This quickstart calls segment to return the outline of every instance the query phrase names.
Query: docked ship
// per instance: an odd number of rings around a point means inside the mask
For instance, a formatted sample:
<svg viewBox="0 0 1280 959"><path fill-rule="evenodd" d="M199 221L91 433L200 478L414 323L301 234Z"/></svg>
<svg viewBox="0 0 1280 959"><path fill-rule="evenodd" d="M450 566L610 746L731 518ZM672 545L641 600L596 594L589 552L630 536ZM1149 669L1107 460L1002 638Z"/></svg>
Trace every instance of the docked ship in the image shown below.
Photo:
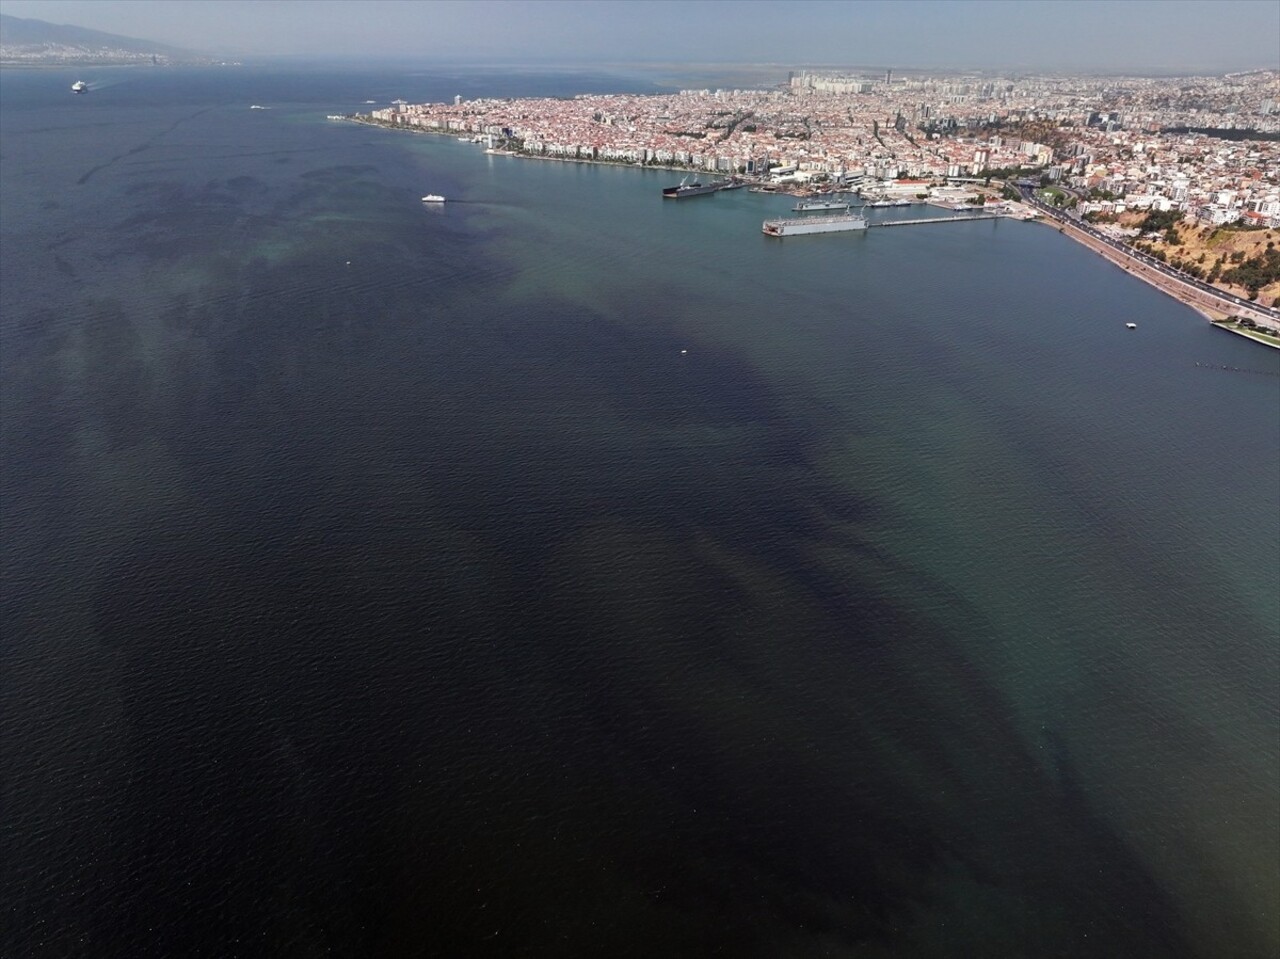
<svg viewBox="0 0 1280 959"><path fill-rule="evenodd" d="M793 212L807 212L837 210L849 211L850 204L847 199L833 197L829 198L801 201L793 207Z"/></svg>
<svg viewBox="0 0 1280 959"><path fill-rule="evenodd" d="M867 219L860 213L849 213L844 215L784 219L764 221L762 230L765 235L777 237L867 230Z"/></svg>
<svg viewBox="0 0 1280 959"><path fill-rule="evenodd" d="M713 193L725 188L728 183L722 182L704 184L698 181L688 183L689 177L686 176L677 186L664 188L662 192L663 197L677 199Z"/></svg>

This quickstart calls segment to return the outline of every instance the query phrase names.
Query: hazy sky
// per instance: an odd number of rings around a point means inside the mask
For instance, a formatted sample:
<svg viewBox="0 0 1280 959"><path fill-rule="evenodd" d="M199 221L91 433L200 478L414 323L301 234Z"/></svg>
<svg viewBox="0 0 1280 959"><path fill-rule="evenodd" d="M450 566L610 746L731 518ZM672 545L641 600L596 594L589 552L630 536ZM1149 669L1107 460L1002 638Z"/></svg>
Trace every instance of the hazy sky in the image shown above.
<svg viewBox="0 0 1280 959"><path fill-rule="evenodd" d="M492 57L590 61L659 60L921 66L958 66L1035 69L1218 71L1280 66L1280 0L805 0L360 0L3 0L3 13L88 27L226 55L290 55L447 58Z"/></svg>

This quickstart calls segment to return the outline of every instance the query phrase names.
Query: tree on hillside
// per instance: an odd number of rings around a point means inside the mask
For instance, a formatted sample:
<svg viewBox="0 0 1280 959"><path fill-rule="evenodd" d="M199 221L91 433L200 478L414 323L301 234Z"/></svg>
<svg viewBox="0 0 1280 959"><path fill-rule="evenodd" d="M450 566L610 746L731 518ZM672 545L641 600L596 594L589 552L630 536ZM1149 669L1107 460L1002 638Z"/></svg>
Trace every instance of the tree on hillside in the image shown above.
<svg viewBox="0 0 1280 959"><path fill-rule="evenodd" d="M1158 211L1150 211L1139 225L1139 229L1143 232L1159 232L1171 230L1180 219L1182 215L1176 211L1171 210L1162 212Z"/></svg>
<svg viewBox="0 0 1280 959"><path fill-rule="evenodd" d="M1257 256L1236 261L1238 265L1222 274L1226 281L1244 286L1249 291L1251 300L1256 297L1261 288L1280 281L1280 251L1273 248L1264 251Z"/></svg>

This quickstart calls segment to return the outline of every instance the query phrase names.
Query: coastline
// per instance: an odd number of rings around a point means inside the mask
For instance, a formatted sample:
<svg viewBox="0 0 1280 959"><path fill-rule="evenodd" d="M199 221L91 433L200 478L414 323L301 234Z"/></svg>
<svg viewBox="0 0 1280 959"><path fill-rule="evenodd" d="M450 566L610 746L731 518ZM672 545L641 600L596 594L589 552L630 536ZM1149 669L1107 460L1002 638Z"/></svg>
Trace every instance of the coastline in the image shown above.
<svg viewBox="0 0 1280 959"><path fill-rule="evenodd" d="M1045 217L1038 221L1052 227L1138 278L1157 288L1198 312L1211 323L1245 336L1247 332L1224 325L1237 313L1228 312L1212 295L1205 293L1177 278L1172 277L1114 249L1071 224ZM1270 346L1274 345L1257 337L1247 336L1252 340ZM1259 314L1259 318L1265 323L1270 324L1276 321Z"/></svg>
<svg viewBox="0 0 1280 959"><path fill-rule="evenodd" d="M1213 325L1272 348L1280 348L1280 342L1273 343L1235 325L1231 318L1237 314L1226 312L1215 298L1176 278L1154 269L1114 249L1071 224L1043 216L1038 216L1030 219L1050 226L1135 276L1196 311ZM663 165L650 165L630 162L537 154L514 150L488 149L484 153L524 159L666 171L677 173L705 173L716 176L725 175L698 167ZM393 131L450 137L457 139L463 131L443 130L392 124L358 114L342 116L342 120ZM1259 313L1258 317L1265 324L1275 322ZM1275 335L1280 337L1280 326L1276 326ZM790 195L790 191L778 191Z"/></svg>
<svg viewBox="0 0 1280 959"><path fill-rule="evenodd" d="M748 179L748 175L709 170L702 166L639 163L615 160L549 155L502 149L488 149L483 152L487 155L505 156L522 159L603 166L642 170L660 170L683 174L695 174L718 178L734 178L745 181L752 186L758 186L762 181ZM441 136L453 139L470 139L478 134L470 131L443 130L390 124L356 114L331 117L332 119L355 123L395 132ZM758 191L780 196L803 197L811 196L813 192L799 188L780 188L775 190Z"/></svg>
<svg viewBox="0 0 1280 959"><path fill-rule="evenodd" d="M530 153L520 151L495 149L483 151L488 155L508 156L523 159L618 167L645 170L662 170L684 173L696 172L722 177L726 174L699 167L662 164L646 164L613 160L604 160ZM467 140L477 135L469 131L443 130L412 126L394 125L357 115L340 117L345 121L397 132L441 136L456 139L465 131Z"/></svg>
<svg viewBox="0 0 1280 959"><path fill-rule="evenodd" d="M1266 333L1243 328L1232 321L1228 320L1219 321L1211 320L1211 325L1236 335L1241 336L1273 349L1280 349L1280 336L1270 336Z"/></svg>

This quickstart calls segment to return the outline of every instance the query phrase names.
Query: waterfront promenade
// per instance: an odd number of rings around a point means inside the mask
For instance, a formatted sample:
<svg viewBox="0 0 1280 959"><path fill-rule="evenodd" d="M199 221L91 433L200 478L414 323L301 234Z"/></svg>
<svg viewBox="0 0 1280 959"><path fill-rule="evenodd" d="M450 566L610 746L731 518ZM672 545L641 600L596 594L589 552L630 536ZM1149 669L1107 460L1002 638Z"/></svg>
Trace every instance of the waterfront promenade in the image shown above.
<svg viewBox="0 0 1280 959"><path fill-rule="evenodd" d="M1232 316L1246 317L1265 329L1280 335L1280 311L1244 301L1228 293L1217 291L1171 268L1152 260L1127 245L1106 238L1097 232L1039 201L1023 187L1023 201L1046 216L1044 222L1058 227L1064 234L1088 247L1127 271L1194 308L1212 322L1220 322Z"/></svg>

